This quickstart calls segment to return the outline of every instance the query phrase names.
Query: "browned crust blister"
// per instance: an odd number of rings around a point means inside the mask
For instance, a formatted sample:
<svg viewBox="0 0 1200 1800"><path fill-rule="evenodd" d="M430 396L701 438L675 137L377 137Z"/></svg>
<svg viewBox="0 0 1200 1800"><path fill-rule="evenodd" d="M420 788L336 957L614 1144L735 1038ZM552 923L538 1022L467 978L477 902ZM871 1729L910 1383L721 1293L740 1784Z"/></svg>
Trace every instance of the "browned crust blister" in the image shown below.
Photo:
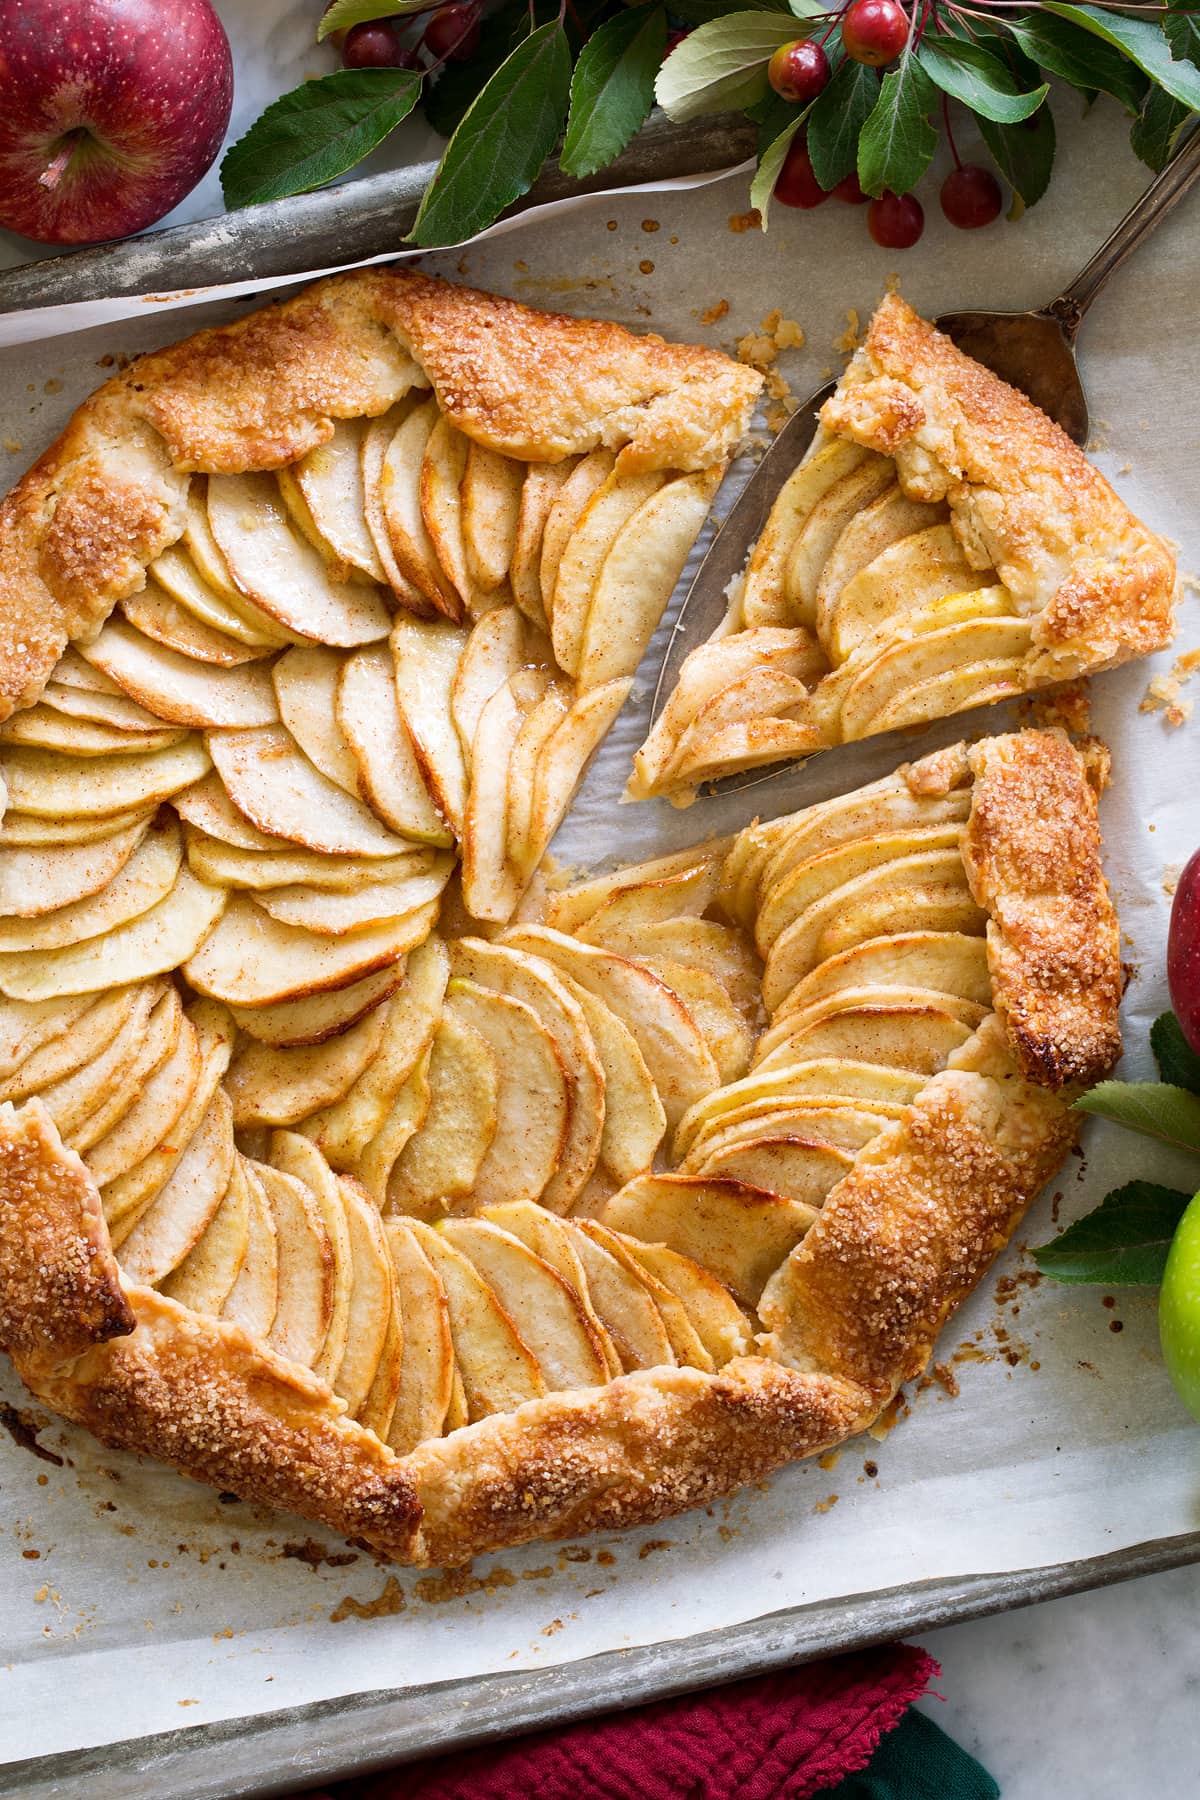
<svg viewBox="0 0 1200 1800"><path fill-rule="evenodd" d="M297 1511L401 1561L446 1564L532 1539L647 1523L705 1502L859 1431L927 1360L939 1330L991 1261L1070 1143L1069 1089L1100 1074L1116 1056L1120 969L1115 921L1101 869L1095 791L1105 776L1103 751L1078 752L1061 733L1027 732L939 752L904 771L914 794L972 785L973 807L962 852L973 893L987 913L995 1011L920 1093L908 1115L871 1141L827 1197L816 1224L772 1279L760 1307L762 1355L738 1358L713 1375L674 1366L620 1377L605 1387L550 1395L396 1454L351 1418L326 1383L243 1332L122 1279L90 1172L60 1138L41 1103L0 1108L0 1341L35 1395L109 1444L151 1454L241 1497ZM69 637L85 635L144 580L145 564L182 533L188 473L279 467L329 437L333 419L383 414L410 385L433 385L445 415L480 443L521 458L553 460L604 444L632 468L699 468L725 458L743 430L761 378L712 352L636 337L607 322L566 319L414 275L370 272L340 278L140 361L97 393L0 508L0 716L35 698ZM867 349L881 369L858 383L853 432L920 442L928 421L913 393L938 391L943 421L962 371L898 303L883 310ZM1013 508L1011 404L988 392L995 441L964 448L961 476ZM1078 523L1109 529L1105 485L1090 473ZM1144 532L1129 554L1149 568L1158 542Z"/></svg>
<svg viewBox="0 0 1200 1800"><path fill-rule="evenodd" d="M912 499L948 500L969 561L980 568L993 567L1024 611L1033 616L1033 644L1042 653L1032 669L1030 685L1041 685L1084 670L1096 670L1164 647L1173 633L1175 562L1163 542L1138 521L1071 439L1027 398L959 349L896 295L888 295L877 309L862 345L820 416L830 430L896 459L901 483Z"/></svg>

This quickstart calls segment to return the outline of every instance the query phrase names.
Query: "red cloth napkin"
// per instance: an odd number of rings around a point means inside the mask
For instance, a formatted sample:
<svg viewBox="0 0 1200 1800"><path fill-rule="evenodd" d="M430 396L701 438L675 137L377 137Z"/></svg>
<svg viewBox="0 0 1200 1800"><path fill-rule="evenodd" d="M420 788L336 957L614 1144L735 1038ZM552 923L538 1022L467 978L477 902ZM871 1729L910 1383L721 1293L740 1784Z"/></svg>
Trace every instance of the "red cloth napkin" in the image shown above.
<svg viewBox="0 0 1200 1800"><path fill-rule="evenodd" d="M937 1663L918 1647L893 1645L831 1659L749 1681L398 1768L386 1774L343 1783L307 1800L803 1800L865 1767L883 1734L892 1729L939 1671Z"/></svg>

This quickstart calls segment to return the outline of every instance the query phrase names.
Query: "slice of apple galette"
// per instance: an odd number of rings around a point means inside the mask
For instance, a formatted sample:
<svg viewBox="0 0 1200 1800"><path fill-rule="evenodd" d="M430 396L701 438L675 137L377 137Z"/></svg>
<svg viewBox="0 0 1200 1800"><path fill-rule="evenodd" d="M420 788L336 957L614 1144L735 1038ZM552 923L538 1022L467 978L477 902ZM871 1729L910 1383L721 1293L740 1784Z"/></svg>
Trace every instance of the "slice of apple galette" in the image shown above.
<svg viewBox="0 0 1200 1800"><path fill-rule="evenodd" d="M1137 520L1069 438L1032 404L891 295L883 301L821 417L808 453L781 489L717 633L692 652L636 760L629 794L687 799L699 784L901 727L913 726L1108 667L1163 647L1171 638L1176 568L1166 546Z"/></svg>
<svg viewBox="0 0 1200 1800"><path fill-rule="evenodd" d="M739 834L550 894L539 915L477 933L460 904L439 906L449 849L392 836L363 782L357 797L302 753L300 732L274 721L175 734L85 648L55 665L54 687L110 706L45 712L108 733L164 731L171 741L122 753L137 774L113 782L107 750L11 750L19 835L0 848L9 935L0 973L0 1339L36 1397L109 1443L154 1455L225 1490L301 1513L401 1561L448 1564L529 1539L644 1523L704 1502L863 1428L928 1360L935 1338L1073 1142L1072 1097L1115 1061L1121 976L1116 922L1101 870L1096 798L1107 773L1104 751L1034 730L941 751L877 784ZM282 670L303 646L272 662L272 689L314 747L333 714ZM426 689L454 708L435 655ZM396 912L356 910L381 889Z"/></svg>

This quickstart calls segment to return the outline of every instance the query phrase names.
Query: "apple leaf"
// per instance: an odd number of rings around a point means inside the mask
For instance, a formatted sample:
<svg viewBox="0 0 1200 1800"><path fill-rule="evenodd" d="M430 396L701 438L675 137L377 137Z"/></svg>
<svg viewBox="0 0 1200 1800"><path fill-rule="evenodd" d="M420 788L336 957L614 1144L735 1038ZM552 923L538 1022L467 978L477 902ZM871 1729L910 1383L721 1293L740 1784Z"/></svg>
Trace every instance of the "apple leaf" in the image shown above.
<svg viewBox="0 0 1200 1800"><path fill-rule="evenodd" d="M1011 73L1001 61L979 45L952 38L937 39L926 37L917 54L923 69L943 92L960 101L978 115L998 123L1015 124L1026 119L1036 112L1048 94L1048 84L1043 84L1028 92L1021 92Z"/></svg>
<svg viewBox="0 0 1200 1800"><path fill-rule="evenodd" d="M432 10L438 0L334 0L318 22L316 36L319 43L335 31L348 29L356 24Z"/></svg>
<svg viewBox="0 0 1200 1800"><path fill-rule="evenodd" d="M1150 1029L1150 1044L1163 1082L1187 1089L1191 1093L1200 1095L1200 1056L1190 1046L1174 1013L1169 1011L1159 1016Z"/></svg>
<svg viewBox="0 0 1200 1800"><path fill-rule="evenodd" d="M875 106L879 93L879 78L875 69L847 58L838 67L829 83L813 104L808 123L807 144L817 182L827 191L856 169L858 138Z"/></svg>
<svg viewBox="0 0 1200 1800"><path fill-rule="evenodd" d="M1181 131L1193 116L1190 110L1159 88L1151 85L1130 130L1130 144L1136 155L1155 173L1163 169L1177 147Z"/></svg>
<svg viewBox="0 0 1200 1800"><path fill-rule="evenodd" d="M1106 1285L1158 1285L1162 1278L1171 1241L1192 1196L1137 1179L1109 1193L1096 1209L1067 1228L1057 1239L1032 1251L1034 1259L1041 1272L1059 1281Z"/></svg>
<svg viewBox="0 0 1200 1800"><path fill-rule="evenodd" d="M666 13L659 5L623 9L594 32L582 49L572 79L568 125L560 162L565 173L576 178L590 175L620 154L639 130L653 105L655 76L662 61L667 35Z"/></svg>
<svg viewBox="0 0 1200 1800"><path fill-rule="evenodd" d="M791 143L804 120L807 109L801 112L779 133L762 154L750 187L750 204L759 212L762 231L767 229L770 204L774 189Z"/></svg>
<svg viewBox="0 0 1200 1800"><path fill-rule="evenodd" d="M421 93L422 74L394 68L337 72L302 84L270 105L225 155L220 170L225 205L234 208L310 191L347 172L366 156L411 112Z"/></svg>
<svg viewBox="0 0 1200 1800"><path fill-rule="evenodd" d="M1053 115L1047 102L1028 121L1016 126L1001 124L981 118L979 122L980 133L1002 175L1012 188L1016 197L1008 218L1015 218L1043 197L1048 186L1055 154L1056 136Z"/></svg>
<svg viewBox="0 0 1200 1800"><path fill-rule="evenodd" d="M774 50L798 36L794 15L760 11L738 11L701 24L673 49L659 70L655 86L656 99L671 118L679 123L730 109L744 109L764 99L767 93L767 65Z"/></svg>
<svg viewBox="0 0 1200 1800"><path fill-rule="evenodd" d="M1195 0L1167 0L1168 11L1162 18L1162 29L1175 59L1190 59L1193 63L1200 64L1200 18L1197 14Z"/></svg>
<svg viewBox="0 0 1200 1800"><path fill-rule="evenodd" d="M1039 67L1085 91L1100 91L1113 96L1131 115L1139 112L1147 85L1145 77L1118 49L1076 24L1047 12L1033 10L1006 18L1007 28L1015 42Z"/></svg>
<svg viewBox="0 0 1200 1800"><path fill-rule="evenodd" d="M1188 61L1175 59L1167 40L1157 23L1086 5L1070 4L1063 0L1042 0L1047 11L1079 25L1119 50L1168 94L1193 110L1200 110L1200 68Z"/></svg>
<svg viewBox="0 0 1200 1800"><path fill-rule="evenodd" d="M937 101L937 89L915 56L905 51L898 68L885 76L877 100L860 136L858 154L858 176L864 192L877 197L887 189L901 195L912 190L933 158L938 139L928 115Z"/></svg>
<svg viewBox="0 0 1200 1800"><path fill-rule="evenodd" d="M1075 1102L1075 1109L1104 1118L1132 1130L1188 1150L1200 1151L1200 1096L1178 1085L1146 1082L1130 1083L1109 1080L1099 1083Z"/></svg>
<svg viewBox="0 0 1200 1800"><path fill-rule="evenodd" d="M529 189L556 142L566 116L570 96L571 58L567 37L557 19L536 29L510 53L469 107L453 133L419 210L409 241L429 248L461 242L486 227L509 205Z"/></svg>

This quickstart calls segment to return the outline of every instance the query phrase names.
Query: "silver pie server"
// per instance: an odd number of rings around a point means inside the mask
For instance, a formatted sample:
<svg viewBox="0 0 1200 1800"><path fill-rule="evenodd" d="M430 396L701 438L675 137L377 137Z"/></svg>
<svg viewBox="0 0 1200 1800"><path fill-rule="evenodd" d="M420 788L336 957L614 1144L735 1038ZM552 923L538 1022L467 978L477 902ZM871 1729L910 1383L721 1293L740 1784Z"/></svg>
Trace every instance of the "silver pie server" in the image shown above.
<svg viewBox="0 0 1200 1800"><path fill-rule="evenodd" d="M1194 130L1072 282L1048 305L1029 311L964 311L941 314L935 322L960 348L1026 393L1082 447L1089 431L1088 405L1075 354L1075 342L1087 309L1109 279L1200 177L1200 126ZM728 609L727 589L744 568L748 551L762 531L778 493L806 451L817 428L817 413L837 385L830 381L800 406L775 439L714 537L683 602L667 646L654 695L651 721L656 720L677 682L684 658L718 628ZM721 793L735 791L767 781L796 765L792 762L747 771L706 785Z"/></svg>

